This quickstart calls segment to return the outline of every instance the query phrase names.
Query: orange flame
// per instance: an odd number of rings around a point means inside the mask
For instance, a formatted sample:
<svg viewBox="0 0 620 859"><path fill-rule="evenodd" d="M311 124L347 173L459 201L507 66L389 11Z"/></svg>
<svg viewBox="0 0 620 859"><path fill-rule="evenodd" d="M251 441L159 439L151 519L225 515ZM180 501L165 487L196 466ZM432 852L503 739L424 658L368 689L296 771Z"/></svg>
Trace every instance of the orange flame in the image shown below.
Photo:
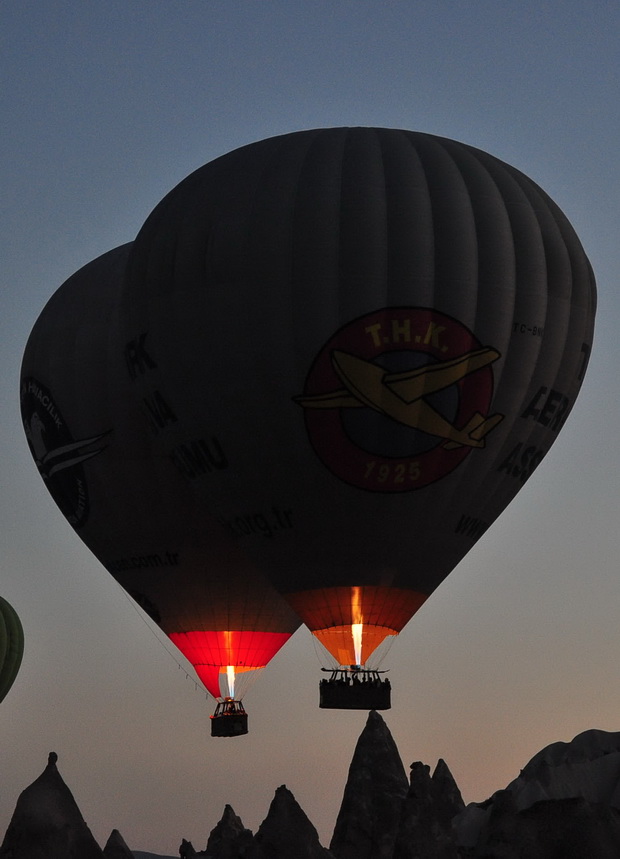
<svg viewBox="0 0 620 859"><path fill-rule="evenodd" d="M229 695L233 699L235 695L235 665L229 665L226 667Z"/></svg>
<svg viewBox="0 0 620 859"><path fill-rule="evenodd" d="M363 624L364 622L362 611L362 596L361 587L355 585L351 590L351 608L352 624Z"/></svg>
<svg viewBox="0 0 620 859"><path fill-rule="evenodd" d="M356 665L362 665L362 649L363 627L362 601L361 588L357 586L353 586L351 596L351 610L352 622L351 629L353 641L353 645Z"/></svg>

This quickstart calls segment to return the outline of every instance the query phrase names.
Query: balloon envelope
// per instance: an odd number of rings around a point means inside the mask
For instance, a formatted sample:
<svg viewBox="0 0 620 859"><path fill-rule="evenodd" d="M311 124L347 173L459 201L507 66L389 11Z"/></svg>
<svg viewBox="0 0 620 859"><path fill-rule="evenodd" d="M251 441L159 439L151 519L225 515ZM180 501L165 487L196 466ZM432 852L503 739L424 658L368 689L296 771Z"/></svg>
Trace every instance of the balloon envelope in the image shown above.
<svg viewBox="0 0 620 859"><path fill-rule="evenodd" d="M24 647L24 637L22 624L15 610L7 600L0 596L0 702L5 698L13 684L21 666Z"/></svg>
<svg viewBox="0 0 620 859"><path fill-rule="evenodd" d="M131 249L122 296L121 321L135 398L162 406L162 420L150 442L155 457L166 458L341 664L364 663L381 640L398 632L510 502L549 450L576 400L590 353L596 297L592 270L577 236L561 211L535 183L514 168L473 147L431 135L390 129L337 128L306 131L265 140L229 153L197 170L166 196L149 217Z"/></svg>
<svg viewBox="0 0 620 859"><path fill-rule="evenodd" d="M154 458L146 442L153 417L147 405L127 398L132 383L116 331L117 303L130 244L99 257L76 273L53 295L34 326L23 358L21 392L22 415L31 450L49 492L78 534L112 575L164 631L195 668L198 675L213 697L238 696L254 671L265 666L299 625L299 620L241 552L223 528L198 505L169 461Z"/></svg>

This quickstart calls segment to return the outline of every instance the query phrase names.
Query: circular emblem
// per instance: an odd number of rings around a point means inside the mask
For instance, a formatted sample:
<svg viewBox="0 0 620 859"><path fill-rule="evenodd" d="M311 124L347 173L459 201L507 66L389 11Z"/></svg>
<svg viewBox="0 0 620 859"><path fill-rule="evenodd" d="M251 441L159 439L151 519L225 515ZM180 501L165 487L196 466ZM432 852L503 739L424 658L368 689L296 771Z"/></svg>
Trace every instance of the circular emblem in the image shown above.
<svg viewBox="0 0 620 859"><path fill-rule="evenodd" d="M52 497L72 526L78 529L86 522L89 512L89 501L83 463L101 452L107 446L101 442L109 433L103 433L93 437L75 440L68 428L49 390L33 377L22 379L20 397L22 418L30 450L41 475Z"/></svg>
<svg viewBox="0 0 620 859"><path fill-rule="evenodd" d="M303 395L294 399L304 410L307 431L313 448L324 464L343 481L369 491L400 492L424 488L452 471L474 450L484 448L486 436L504 417L488 414L493 392L492 363L501 356L495 348L482 346L467 327L453 318L429 308L397 307L384 308L347 323L331 337L316 357L306 379Z"/></svg>

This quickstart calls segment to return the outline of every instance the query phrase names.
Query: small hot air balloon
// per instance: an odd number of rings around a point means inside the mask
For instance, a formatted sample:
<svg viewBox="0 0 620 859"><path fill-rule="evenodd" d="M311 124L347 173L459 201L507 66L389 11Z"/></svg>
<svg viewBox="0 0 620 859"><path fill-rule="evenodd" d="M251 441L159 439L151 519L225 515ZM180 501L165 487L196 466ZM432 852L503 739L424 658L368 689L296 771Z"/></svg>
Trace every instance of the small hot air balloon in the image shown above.
<svg viewBox="0 0 620 859"><path fill-rule="evenodd" d="M133 243L122 291L120 321L135 378L134 398L153 404L160 397L175 413L149 440L153 456L167 459L334 657L339 670L322 687L322 706L390 706L386 682L370 672L373 651L397 634L515 496L548 451L569 414L582 383L592 343L596 295L592 269L571 224L544 191L518 170L471 146L426 134L392 129L336 128L299 132L253 143L201 167L172 190L153 211ZM360 679L371 692L359 694Z"/></svg>
<svg viewBox="0 0 620 859"><path fill-rule="evenodd" d="M12 686L18 673L22 661L24 646L24 637L22 625L16 611L6 599L0 597L0 702L4 699Z"/></svg>
<svg viewBox="0 0 620 859"><path fill-rule="evenodd" d="M154 458L144 438L175 417L160 398L136 403L126 396L134 377L116 330L117 302L130 244L99 257L72 276L51 298L33 328L23 359L21 387L22 416L31 451L49 491L76 532L111 574L163 630L194 667L205 688L219 701L211 723L213 736L233 736L247 732L247 716L241 700L250 680L275 654L300 624L291 610L240 551L224 528L194 500L170 461Z"/></svg>

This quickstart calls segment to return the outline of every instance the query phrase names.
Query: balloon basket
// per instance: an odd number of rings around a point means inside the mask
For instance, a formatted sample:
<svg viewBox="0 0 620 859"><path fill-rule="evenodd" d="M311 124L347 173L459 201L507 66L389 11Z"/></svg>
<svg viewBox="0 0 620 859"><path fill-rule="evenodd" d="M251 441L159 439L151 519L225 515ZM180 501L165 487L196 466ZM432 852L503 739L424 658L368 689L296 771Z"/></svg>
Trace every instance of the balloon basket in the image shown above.
<svg viewBox="0 0 620 859"><path fill-rule="evenodd" d="M214 713L211 717L211 737L231 737L243 735L248 733L248 716L241 702L230 699L218 703Z"/></svg>
<svg viewBox="0 0 620 859"><path fill-rule="evenodd" d="M391 685L388 679L382 680L379 672L358 668L339 668L331 672L331 678L320 680L319 689L320 695L319 708L326 709L386 710L391 708Z"/></svg>

